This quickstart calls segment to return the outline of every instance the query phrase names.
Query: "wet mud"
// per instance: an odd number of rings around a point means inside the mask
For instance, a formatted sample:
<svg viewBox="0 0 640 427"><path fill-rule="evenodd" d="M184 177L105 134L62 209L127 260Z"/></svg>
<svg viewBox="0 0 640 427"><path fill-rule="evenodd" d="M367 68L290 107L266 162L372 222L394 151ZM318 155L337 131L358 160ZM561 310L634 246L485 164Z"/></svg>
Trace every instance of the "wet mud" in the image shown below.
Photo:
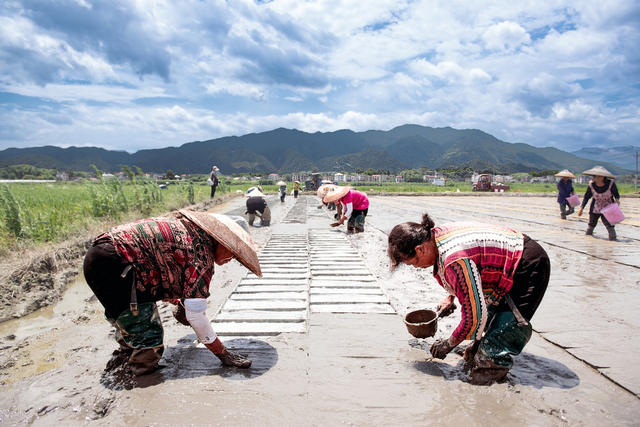
<svg viewBox="0 0 640 427"><path fill-rule="evenodd" d="M353 424L422 425L436 421L440 424L569 425L633 425L640 410L640 401L631 381L640 374L635 362L634 331L639 327L637 315L640 258L634 258L640 237L640 203L625 202L628 223L617 226L620 242L583 236L586 218L561 222L553 198L494 198L491 207L479 204L476 198L418 197L373 197L364 233L346 236L388 298L396 314L309 313L306 333L284 333L272 336L222 337L226 345L254 360L250 369L225 368L196 338L191 328L181 325L172 317L170 304L158 305L165 330L165 350L159 371L134 378L123 363L126 354L118 351L112 330L80 275L59 298L58 303L24 317L0 324L0 424L60 424L301 425ZM486 386L470 385L461 348L441 360L432 359L427 350L436 339L448 337L459 322L459 311L439 320L435 336L418 340L409 334L402 319L409 311L434 308L446 296L429 271L402 267L392 274L388 270L385 233L398 222L417 219L426 210L439 222L464 219L491 220L510 224L542 242L552 259L552 281L539 311L532 320L536 332L503 383ZM272 234L297 233L331 229L343 237L346 227L331 228L332 217L327 209L316 209L312 196L288 197L283 205L274 195L267 198L272 211L272 227L251 227L251 234L262 249L268 244ZM247 272L234 262L216 268L207 313L215 316ZM215 212L243 215L245 200L235 199L212 207Z"/></svg>

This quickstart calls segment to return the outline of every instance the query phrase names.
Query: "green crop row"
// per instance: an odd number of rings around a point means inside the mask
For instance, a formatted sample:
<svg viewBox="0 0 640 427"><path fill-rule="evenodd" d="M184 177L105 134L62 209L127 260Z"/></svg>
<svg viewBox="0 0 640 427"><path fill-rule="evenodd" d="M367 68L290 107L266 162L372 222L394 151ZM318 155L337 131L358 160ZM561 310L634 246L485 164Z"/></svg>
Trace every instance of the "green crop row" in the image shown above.
<svg viewBox="0 0 640 427"><path fill-rule="evenodd" d="M100 182L12 183L0 184L0 254L7 254L12 248L28 246L35 243L56 241L101 223L113 223L123 218L151 216L205 200L209 197L210 187L205 184L195 184L191 182L179 182L170 184L163 188L151 181L139 180L132 182L126 182L113 179ZM217 194L224 192L226 188L219 188Z"/></svg>

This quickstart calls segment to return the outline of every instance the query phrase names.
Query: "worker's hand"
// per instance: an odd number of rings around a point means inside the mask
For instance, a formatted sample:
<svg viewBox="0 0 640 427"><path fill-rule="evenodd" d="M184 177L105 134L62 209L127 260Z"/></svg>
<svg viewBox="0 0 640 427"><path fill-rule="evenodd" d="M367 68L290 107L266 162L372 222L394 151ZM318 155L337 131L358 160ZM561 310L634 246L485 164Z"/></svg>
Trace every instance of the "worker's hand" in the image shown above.
<svg viewBox="0 0 640 427"><path fill-rule="evenodd" d="M252 365L252 361L246 357L237 353L229 351L225 348L223 352L219 354L215 354L219 359L222 363L223 366L232 366L240 368L248 368Z"/></svg>
<svg viewBox="0 0 640 427"><path fill-rule="evenodd" d="M436 311L439 312L441 317L445 317L451 314L455 311L456 307L454 303L454 296L449 295L451 296L448 296L437 306Z"/></svg>
<svg viewBox="0 0 640 427"><path fill-rule="evenodd" d="M616 199L615 201L618 205L620 208L620 199Z"/></svg>
<svg viewBox="0 0 640 427"><path fill-rule="evenodd" d="M342 216L339 221L340 224L343 224L346 219L347 219L346 216Z"/></svg>
<svg viewBox="0 0 640 427"><path fill-rule="evenodd" d="M577 215L580 216L582 215L583 211L583 207L579 207L581 208L579 209Z"/></svg>
<svg viewBox="0 0 640 427"><path fill-rule="evenodd" d="M448 339L438 339L431 345L430 350L431 355L435 358L444 359L446 356L453 348L449 343Z"/></svg>

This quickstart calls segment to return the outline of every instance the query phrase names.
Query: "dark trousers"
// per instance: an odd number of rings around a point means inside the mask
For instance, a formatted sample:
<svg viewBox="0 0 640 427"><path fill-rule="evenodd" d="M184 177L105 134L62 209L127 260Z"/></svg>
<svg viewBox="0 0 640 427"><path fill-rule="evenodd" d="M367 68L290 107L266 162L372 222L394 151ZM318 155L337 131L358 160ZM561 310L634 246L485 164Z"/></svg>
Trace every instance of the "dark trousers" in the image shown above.
<svg viewBox="0 0 640 427"><path fill-rule="evenodd" d="M133 273L133 269L129 271L126 277L122 279L121 274L127 265L117 253L112 243L104 242L91 247L85 256L83 267L85 278L87 283L105 309L106 318L115 320L121 314L130 307ZM154 297L137 292L138 303L155 301Z"/></svg>
<svg viewBox="0 0 640 427"><path fill-rule="evenodd" d="M215 194L217 186L216 185L212 185L214 186L211 186L211 193L210 197L213 198Z"/></svg>
<svg viewBox="0 0 640 427"><path fill-rule="evenodd" d="M568 203L559 203L560 207L561 217L562 219L566 219L566 216L574 213L575 209L567 204Z"/></svg>
<svg viewBox="0 0 640 427"><path fill-rule="evenodd" d="M590 213L589 216L589 220L588 225L591 229L595 228L598 222L598 219L601 219L603 224L607 229L611 228L615 227L614 226L610 224L604 215L597 213Z"/></svg>
<svg viewBox="0 0 640 427"><path fill-rule="evenodd" d="M519 311L526 320L530 320L533 316L539 305L544 295L548 285L550 274L550 261L546 251L535 241L525 234L523 252L521 260L514 274L512 287L508 294L509 294ZM511 311L504 298L498 308L497 312L504 311Z"/></svg>
<svg viewBox="0 0 640 427"><path fill-rule="evenodd" d="M356 230L362 232L360 231L364 231L364 219L367 215L368 211L368 207L367 209L361 210L357 209L353 209L353 210L348 220L347 227L347 231L352 231ZM359 216L362 216L362 218L358 219Z"/></svg>

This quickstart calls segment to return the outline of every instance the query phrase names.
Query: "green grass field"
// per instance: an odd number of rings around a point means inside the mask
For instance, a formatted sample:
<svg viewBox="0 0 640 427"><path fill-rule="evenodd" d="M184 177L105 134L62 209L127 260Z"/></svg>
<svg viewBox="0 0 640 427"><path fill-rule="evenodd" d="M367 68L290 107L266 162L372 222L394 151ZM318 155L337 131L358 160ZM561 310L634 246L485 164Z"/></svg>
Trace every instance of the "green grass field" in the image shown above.
<svg viewBox="0 0 640 427"><path fill-rule="evenodd" d="M178 209L185 206L205 200L210 197L210 187L203 183L199 184L179 183L168 185L166 189L160 189L155 183L141 182L137 184L114 182L101 183L92 182L20 183L0 184L0 253L5 254L17 247L25 247L43 242L52 242L66 238L74 234L91 229L97 225L113 223L123 219L140 218ZM226 189L219 188L217 194L224 193Z"/></svg>

